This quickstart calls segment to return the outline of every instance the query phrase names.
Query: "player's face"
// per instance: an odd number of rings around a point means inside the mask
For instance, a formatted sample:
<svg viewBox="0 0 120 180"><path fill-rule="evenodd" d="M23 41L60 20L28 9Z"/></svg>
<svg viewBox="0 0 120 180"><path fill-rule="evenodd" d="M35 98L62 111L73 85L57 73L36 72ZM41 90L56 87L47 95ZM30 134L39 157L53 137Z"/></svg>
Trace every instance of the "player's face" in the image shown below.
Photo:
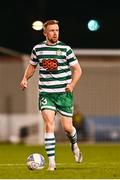
<svg viewBox="0 0 120 180"><path fill-rule="evenodd" d="M59 26L56 24L52 24L54 25L48 25L45 30L44 33L45 36L48 44L54 44L58 41L59 35Z"/></svg>

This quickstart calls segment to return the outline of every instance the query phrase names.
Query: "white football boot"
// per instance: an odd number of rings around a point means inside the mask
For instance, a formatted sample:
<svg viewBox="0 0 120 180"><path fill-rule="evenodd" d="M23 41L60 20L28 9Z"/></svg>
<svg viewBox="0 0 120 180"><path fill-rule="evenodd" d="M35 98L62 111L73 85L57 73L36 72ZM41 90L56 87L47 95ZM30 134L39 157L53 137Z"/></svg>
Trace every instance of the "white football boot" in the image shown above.
<svg viewBox="0 0 120 180"><path fill-rule="evenodd" d="M52 171L56 170L56 164L54 163L49 163L48 171Z"/></svg>
<svg viewBox="0 0 120 180"><path fill-rule="evenodd" d="M76 142L75 144L71 144L71 149L74 155L75 160L77 163L81 163L83 161L83 157L81 152L80 151L79 147L78 146Z"/></svg>

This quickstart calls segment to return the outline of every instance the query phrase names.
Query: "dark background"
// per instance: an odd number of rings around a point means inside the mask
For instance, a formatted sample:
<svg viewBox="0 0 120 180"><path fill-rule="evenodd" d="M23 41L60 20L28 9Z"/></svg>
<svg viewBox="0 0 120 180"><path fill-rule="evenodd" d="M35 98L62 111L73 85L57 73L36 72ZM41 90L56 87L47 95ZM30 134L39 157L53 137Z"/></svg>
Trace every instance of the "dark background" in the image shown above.
<svg viewBox="0 0 120 180"><path fill-rule="evenodd" d="M42 31L36 31L32 29L32 23L36 20L40 20L44 22L49 19L56 19L60 21L60 39L74 48L98 48L113 49L120 48L120 8L119 1L112 1L86 0L79 1L79 0L70 1L60 0L62 1L54 0L30 0L32 1L24 0L19 1L15 0L1 0L0 3L0 46L8 48L25 53L30 53L33 46L43 40L44 36L42 35ZM100 29L95 32L88 31L87 24L90 19L97 19L100 24Z"/></svg>

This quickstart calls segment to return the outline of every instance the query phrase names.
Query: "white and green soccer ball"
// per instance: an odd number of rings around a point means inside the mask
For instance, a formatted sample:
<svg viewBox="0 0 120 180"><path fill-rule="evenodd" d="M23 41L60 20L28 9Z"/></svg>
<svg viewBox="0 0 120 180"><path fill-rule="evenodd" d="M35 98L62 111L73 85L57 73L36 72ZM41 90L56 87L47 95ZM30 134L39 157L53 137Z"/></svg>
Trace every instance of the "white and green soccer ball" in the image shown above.
<svg viewBox="0 0 120 180"><path fill-rule="evenodd" d="M45 160L44 156L38 153L34 153L30 155L29 155L27 159L27 166L29 170L40 170L44 168L45 166Z"/></svg>

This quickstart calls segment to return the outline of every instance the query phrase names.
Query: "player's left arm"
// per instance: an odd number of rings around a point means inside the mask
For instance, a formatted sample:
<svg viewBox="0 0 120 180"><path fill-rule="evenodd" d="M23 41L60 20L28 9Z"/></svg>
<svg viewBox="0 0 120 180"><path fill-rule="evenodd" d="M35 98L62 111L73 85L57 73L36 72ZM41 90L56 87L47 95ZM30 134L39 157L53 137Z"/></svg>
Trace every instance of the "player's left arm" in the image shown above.
<svg viewBox="0 0 120 180"><path fill-rule="evenodd" d="M80 65L78 64L80 63L77 63L71 66L72 70L72 79L71 83L66 86L66 91L71 92L72 92L76 84L80 78L82 74L82 70Z"/></svg>

